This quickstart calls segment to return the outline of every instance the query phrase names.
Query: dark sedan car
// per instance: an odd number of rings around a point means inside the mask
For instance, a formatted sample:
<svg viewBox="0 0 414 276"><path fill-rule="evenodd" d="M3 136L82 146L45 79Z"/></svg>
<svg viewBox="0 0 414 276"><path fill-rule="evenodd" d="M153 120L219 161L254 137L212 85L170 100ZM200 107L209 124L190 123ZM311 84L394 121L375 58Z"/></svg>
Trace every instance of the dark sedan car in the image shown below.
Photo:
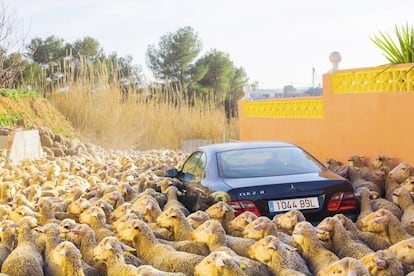
<svg viewBox="0 0 414 276"><path fill-rule="evenodd" d="M352 185L348 180L332 172L301 147L285 142L262 141L260 142L238 142L215 144L200 147L191 154L182 166L181 170L173 169L168 170L166 175L170 177L176 177L183 183L184 187L192 188L217 197L226 201L235 209L236 215L248 210L256 214L270 217L294 209L301 210L308 221L319 221L327 216L331 216L337 213L343 213L354 220L359 211Z"/></svg>

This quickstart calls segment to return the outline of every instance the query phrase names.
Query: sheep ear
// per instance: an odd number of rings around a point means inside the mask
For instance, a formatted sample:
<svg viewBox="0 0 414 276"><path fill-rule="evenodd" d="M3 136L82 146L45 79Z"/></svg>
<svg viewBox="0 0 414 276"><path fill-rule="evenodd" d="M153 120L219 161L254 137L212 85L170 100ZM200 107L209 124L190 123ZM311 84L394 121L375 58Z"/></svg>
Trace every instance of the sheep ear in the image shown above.
<svg viewBox="0 0 414 276"><path fill-rule="evenodd" d="M381 224L385 224L389 222L389 220L388 216L380 216L375 218L374 217L373 222L376 223Z"/></svg>
<svg viewBox="0 0 414 276"><path fill-rule="evenodd" d="M225 265L224 261L220 258L216 259L215 263L217 267L224 267Z"/></svg>
<svg viewBox="0 0 414 276"><path fill-rule="evenodd" d="M203 218L200 216L195 215L190 217L192 218L190 219L193 219L195 221L203 221Z"/></svg>
<svg viewBox="0 0 414 276"><path fill-rule="evenodd" d="M385 260L381 259L377 259L373 261L377 264L376 265L379 270L383 270L387 268L388 266L387 262Z"/></svg>
<svg viewBox="0 0 414 276"><path fill-rule="evenodd" d="M261 223L256 225L252 228L257 231L259 230L261 230L265 227L263 227L263 223Z"/></svg>
<svg viewBox="0 0 414 276"><path fill-rule="evenodd" d="M272 249L277 250L276 244L273 242L271 242L267 244L267 248L268 248Z"/></svg>

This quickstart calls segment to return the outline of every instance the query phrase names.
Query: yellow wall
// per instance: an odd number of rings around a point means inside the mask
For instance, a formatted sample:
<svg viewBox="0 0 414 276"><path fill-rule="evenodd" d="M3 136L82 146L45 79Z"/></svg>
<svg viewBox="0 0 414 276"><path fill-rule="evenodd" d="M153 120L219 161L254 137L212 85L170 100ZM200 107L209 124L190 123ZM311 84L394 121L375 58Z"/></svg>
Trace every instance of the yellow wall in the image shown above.
<svg viewBox="0 0 414 276"><path fill-rule="evenodd" d="M323 75L323 97L295 98L253 101L243 100L239 101L240 140L279 140L292 142L305 148L321 161L332 158L346 162L349 156L353 154L363 155L371 159L381 154L386 154L414 165L414 70L409 70L414 64L407 64L390 67L381 67L339 71Z"/></svg>

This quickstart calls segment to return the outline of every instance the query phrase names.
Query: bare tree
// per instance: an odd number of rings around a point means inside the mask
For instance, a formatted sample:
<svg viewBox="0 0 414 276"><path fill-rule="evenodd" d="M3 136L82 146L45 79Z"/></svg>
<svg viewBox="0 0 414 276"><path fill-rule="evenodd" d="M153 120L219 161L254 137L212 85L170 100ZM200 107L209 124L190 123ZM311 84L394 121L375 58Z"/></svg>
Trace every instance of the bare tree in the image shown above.
<svg viewBox="0 0 414 276"><path fill-rule="evenodd" d="M2 3L0 5L0 87L7 88L12 88L14 85L14 79L22 72L24 61L21 53L24 48L24 34L19 32L20 30L15 20L15 11L8 9L9 8ZM14 51L14 54L9 52Z"/></svg>

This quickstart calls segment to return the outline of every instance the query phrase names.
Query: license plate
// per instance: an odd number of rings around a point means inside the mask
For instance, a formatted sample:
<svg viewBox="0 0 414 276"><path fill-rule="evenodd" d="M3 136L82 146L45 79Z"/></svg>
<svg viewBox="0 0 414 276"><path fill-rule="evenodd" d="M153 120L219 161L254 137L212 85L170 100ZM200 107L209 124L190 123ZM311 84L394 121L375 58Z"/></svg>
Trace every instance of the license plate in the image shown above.
<svg viewBox="0 0 414 276"><path fill-rule="evenodd" d="M292 210L297 210L310 209L319 208L319 202L317 197L307 197L309 198L290 199L269 201L268 203L270 212L276 212Z"/></svg>

